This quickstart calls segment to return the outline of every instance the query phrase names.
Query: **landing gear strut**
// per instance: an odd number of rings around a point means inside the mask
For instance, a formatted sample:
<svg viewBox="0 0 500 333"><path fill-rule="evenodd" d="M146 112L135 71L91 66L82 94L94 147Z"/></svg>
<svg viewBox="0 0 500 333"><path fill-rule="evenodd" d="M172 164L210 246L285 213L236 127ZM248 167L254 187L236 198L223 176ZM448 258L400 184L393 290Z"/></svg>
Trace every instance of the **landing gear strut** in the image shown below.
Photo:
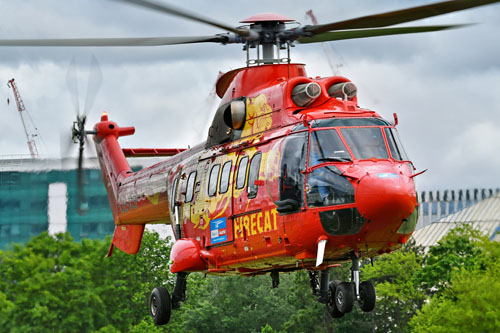
<svg viewBox="0 0 500 333"><path fill-rule="evenodd" d="M186 297L185 295L186 291L186 281L188 273L182 272L177 273L176 280L172 295L172 298L165 287L156 287L151 293L149 301L150 307L150 312L155 325L164 325L168 323L170 319L172 309L179 309L181 301L185 301Z"/></svg>
<svg viewBox="0 0 500 333"><path fill-rule="evenodd" d="M276 270L272 270L270 274L272 281L272 286L273 288L277 288L279 285L280 281L279 272Z"/></svg>

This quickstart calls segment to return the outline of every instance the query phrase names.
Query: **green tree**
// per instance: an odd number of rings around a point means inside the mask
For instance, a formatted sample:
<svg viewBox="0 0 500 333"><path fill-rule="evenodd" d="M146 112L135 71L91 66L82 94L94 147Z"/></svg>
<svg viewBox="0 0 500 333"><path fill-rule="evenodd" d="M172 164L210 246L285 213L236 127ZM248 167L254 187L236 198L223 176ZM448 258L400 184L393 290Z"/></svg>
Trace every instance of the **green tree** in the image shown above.
<svg viewBox="0 0 500 333"><path fill-rule="evenodd" d="M491 241L484 237L479 241L474 243L477 248L476 253L481 253L476 259L481 265L469 265L453 270L447 289L438 296L433 297L428 305L424 306L410 322L411 329L415 332L500 332L500 279L500 244Z"/></svg>
<svg viewBox="0 0 500 333"><path fill-rule="evenodd" d="M484 266L484 260L481 255L482 249L477 246L477 242L482 236L480 232L469 225L463 224L452 230L444 237L435 246L431 246L428 253L425 257L423 268L416 273L414 278L416 283L420 284L429 296L440 295L449 286L451 279L453 273L460 269L473 270L479 269Z"/></svg>
<svg viewBox="0 0 500 333"><path fill-rule="evenodd" d="M110 258L104 258L110 241L84 240L79 243L74 242L69 234L59 234L54 237L44 233L29 241L25 246L15 245L9 250L0 252L0 323L3 331L18 332L34 331L39 332L85 332L102 330L102 332L127 331L131 327L138 325L148 316L147 298L151 289L155 286L163 284L171 288L172 275L168 272L170 245L168 241L160 240L156 233L145 233L140 253L136 256L129 256L118 251Z"/></svg>

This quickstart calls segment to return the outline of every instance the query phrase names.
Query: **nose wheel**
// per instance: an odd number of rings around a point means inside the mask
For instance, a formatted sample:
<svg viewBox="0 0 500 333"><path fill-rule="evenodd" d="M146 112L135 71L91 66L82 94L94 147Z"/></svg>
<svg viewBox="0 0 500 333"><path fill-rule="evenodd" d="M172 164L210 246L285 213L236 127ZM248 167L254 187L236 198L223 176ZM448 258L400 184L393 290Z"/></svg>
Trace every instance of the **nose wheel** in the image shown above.
<svg viewBox="0 0 500 333"><path fill-rule="evenodd" d="M351 282L343 282L336 280L331 281L328 285L328 297L325 303L329 314L334 318L338 318L342 317L347 313L351 312L356 301L363 312L369 312L374 309L376 301L376 294L374 286L371 281L365 281L360 284L359 273L359 257L353 253L352 257L351 278ZM323 286L326 281L322 281ZM322 274L322 280L324 276Z"/></svg>

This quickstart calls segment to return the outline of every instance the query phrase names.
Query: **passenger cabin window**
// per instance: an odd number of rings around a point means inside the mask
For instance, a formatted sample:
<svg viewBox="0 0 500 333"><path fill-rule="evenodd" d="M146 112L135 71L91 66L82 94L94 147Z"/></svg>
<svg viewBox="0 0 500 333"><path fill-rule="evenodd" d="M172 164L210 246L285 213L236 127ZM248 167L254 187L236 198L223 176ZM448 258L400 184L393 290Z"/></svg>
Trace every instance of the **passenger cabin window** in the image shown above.
<svg viewBox="0 0 500 333"><path fill-rule="evenodd" d="M210 196L214 196L217 190L218 177L220 168L220 164L217 164L212 167L210 174L208 188L208 195Z"/></svg>
<svg viewBox="0 0 500 333"><path fill-rule="evenodd" d="M382 133L379 127L366 127L356 128L342 128L341 132L347 144L356 158L359 159L369 159L373 158L380 159L388 159L388 154Z"/></svg>
<svg viewBox="0 0 500 333"><path fill-rule="evenodd" d="M260 166L261 160L261 153L259 152L254 155L250 163L247 188L248 197L251 198L255 198L257 194L258 188L259 187L255 185L255 181L258 179L259 175Z"/></svg>
<svg viewBox="0 0 500 333"><path fill-rule="evenodd" d="M244 156L246 157L241 158L239 163L237 175L236 188L238 189L242 189L245 185L246 176L248 161L248 156Z"/></svg>
<svg viewBox="0 0 500 333"><path fill-rule="evenodd" d="M194 172L191 172L188 178L185 203L186 202L191 202L193 198L194 187L196 176L196 171L192 171Z"/></svg>
<svg viewBox="0 0 500 333"><path fill-rule="evenodd" d="M222 194L227 192L229 185L229 181L232 164L232 161L227 161L223 166L221 176L220 178L219 193Z"/></svg>
<svg viewBox="0 0 500 333"><path fill-rule="evenodd" d="M175 196L177 189L178 181L178 177L176 176L173 183L172 190L170 198L170 206L172 214L174 214L175 202Z"/></svg>

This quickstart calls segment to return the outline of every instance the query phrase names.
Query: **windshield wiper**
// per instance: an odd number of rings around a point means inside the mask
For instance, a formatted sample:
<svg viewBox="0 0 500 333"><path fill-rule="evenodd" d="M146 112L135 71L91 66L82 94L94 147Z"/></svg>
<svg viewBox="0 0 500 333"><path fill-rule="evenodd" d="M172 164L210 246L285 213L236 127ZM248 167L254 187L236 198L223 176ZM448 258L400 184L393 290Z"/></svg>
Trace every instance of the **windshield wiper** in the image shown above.
<svg viewBox="0 0 500 333"><path fill-rule="evenodd" d="M324 157L317 160L321 162L328 161L345 162L351 162L352 160L350 158L346 157L335 157L331 156L333 157Z"/></svg>

